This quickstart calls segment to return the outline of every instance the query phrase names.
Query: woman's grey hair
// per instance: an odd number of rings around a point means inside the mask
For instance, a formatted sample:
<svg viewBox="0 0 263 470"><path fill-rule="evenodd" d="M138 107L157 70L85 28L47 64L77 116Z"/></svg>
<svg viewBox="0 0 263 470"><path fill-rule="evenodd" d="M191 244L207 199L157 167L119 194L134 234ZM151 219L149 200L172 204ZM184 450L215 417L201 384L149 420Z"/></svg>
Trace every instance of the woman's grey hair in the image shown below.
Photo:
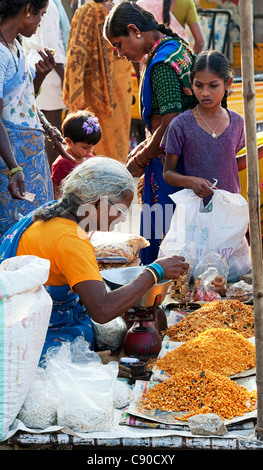
<svg viewBox="0 0 263 470"><path fill-rule="evenodd" d="M42 220L46 221L58 216L65 211L76 214L80 206L86 204L93 204L102 198L107 198L112 202L119 202L129 193L134 193L134 185L133 178L129 172L125 167L125 165L113 159L106 157L97 156L89 158L87 161L74 168L70 173L62 182L62 198L53 204L44 206L37 210L34 215L34 220Z"/></svg>

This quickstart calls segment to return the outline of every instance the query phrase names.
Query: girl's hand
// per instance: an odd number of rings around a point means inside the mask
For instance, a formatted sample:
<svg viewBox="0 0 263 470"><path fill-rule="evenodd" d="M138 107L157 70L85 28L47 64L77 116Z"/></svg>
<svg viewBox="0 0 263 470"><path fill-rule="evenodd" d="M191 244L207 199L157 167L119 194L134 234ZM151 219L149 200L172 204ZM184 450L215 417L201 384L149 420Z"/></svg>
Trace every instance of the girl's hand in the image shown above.
<svg viewBox="0 0 263 470"><path fill-rule="evenodd" d="M214 189L216 189L210 181L206 179L197 177L193 177L192 176L191 181L190 189L192 189L198 197L202 198L202 199L212 194L213 194L213 192L212 185Z"/></svg>
<svg viewBox="0 0 263 470"><path fill-rule="evenodd" d="M25 188L25 182L24 175L22 171L18 171L12 175L9 182L7 187L9 192L10 192L11 197L14 199L24 200Z"/></svg>

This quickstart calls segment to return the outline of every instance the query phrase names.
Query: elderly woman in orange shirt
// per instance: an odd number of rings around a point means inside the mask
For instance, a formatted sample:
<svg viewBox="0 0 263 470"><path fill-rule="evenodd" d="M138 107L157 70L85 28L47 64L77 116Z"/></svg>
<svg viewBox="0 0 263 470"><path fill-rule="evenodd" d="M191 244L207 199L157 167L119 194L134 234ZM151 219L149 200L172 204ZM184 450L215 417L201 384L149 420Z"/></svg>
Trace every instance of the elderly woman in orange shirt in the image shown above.
<svg viewBox="0 0 263 470"><path fill-rule="evenodd" d="M72 341L81 334L93 350L94 338L91 319L98 323L106 323L124 313L130 308L155 284L161 273L162 277L168 279L175 279L186 272L188 267L183 258L176 256L158 259L156 273L153 267L148 267L131 283L113 291L107 292L100 272L93 248L88 237L88 232L95 230L109 231L125 216L132 202L133 196L133 178L123 164L113 159L105 157L93 157L75 168L63 181L61 199L48 203L22 219L2 237L0 247L0 256L2 260L18 255L33 255L50 260L50 271L46 287L53 301L53 309L41 359L45 359L46 350L52 346L58 346L64 341Z"/></svg>

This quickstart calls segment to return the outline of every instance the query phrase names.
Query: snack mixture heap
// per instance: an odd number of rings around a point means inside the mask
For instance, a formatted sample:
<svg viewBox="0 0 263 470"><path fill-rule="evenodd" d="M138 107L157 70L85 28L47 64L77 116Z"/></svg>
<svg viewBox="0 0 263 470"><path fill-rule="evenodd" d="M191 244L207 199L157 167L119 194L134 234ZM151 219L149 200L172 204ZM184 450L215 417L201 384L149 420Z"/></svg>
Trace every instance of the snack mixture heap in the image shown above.
<svg viewBox="0 0 263 470"><path fill-rule="evenodd" d="M225 299L227 300L217 300L207 303L200 308L186 316L176 324L171 326L165 330L165 334L173 341L185 342L186 341L194 338L207 328L229 328L241 334L247 338L254 336L254 315L253 306L247 305L237 300Z"/></svg>
<svg viewBox="0 0 263 470"><path fill-rule="evenodd" d="M169 352L163 357L156 360L154 364L158 369L162 370L170 376L174 375L175 373L190 370L209 370L213 372L220 373L226 376L231 376L249 369L255 367L256 358L255 355L255 346L247 339L240 334L230 329L214 328L203 332L197 337L184 343L174 350Z"/></svg>
<svg viewBox="0 0 263 470"><path fill-rule="evenodd" d="M242 416L244 413L255 410L256 400L256 392L249 392L245 387L237 385L235 382L220 374L205 370L201 371L185 371L176 374L170 379L158 384L147 392L147 395L143 397L143 404L146 409L159 409L163 411L182 412L188 412L174 417L182 421L187 421L189 417L198 414L215 413L223 419L231 419L237 416Z"/></svg>
<svg viewBox="0 0 263 470"><path fill-rule="evenodd" d="M215 413L223 419L232 419L256 409L257 391L250 391L229 378L232 376L255 367L256 362L255 347L248 339L254 336L254 316L253 307L236 300L225 299L211 302L191 313L169 328L165 332L171 340L183 343L177 348L158 359L150 366L164 372L164 381L149 389L143 396L142 404L145 409L156 409L166 412L176 413L175 418L182 421L187 421L189 417L198 414Z"/></svg>

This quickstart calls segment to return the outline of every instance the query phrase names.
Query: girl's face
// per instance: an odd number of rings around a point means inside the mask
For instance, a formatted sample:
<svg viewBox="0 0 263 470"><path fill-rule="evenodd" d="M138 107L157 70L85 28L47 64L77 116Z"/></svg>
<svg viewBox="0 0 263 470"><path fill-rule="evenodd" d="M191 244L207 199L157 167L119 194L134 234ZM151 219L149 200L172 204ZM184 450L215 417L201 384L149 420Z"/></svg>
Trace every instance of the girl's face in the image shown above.
<svg viewBox="0 0 263 470"><path fill-rule="evenodd" d="M141 35L140 30L134 25L128 25L127 29L128 29L130 35L126 36L111 37L110 42L112 45L118 52L121 57L126 57L130 61L136 62L140 62L143 58L147 52L144 51L145 46L144 42L143 35Z"/></svg>
<svg viewBox="0 0 263 470"><path fill-rule="evenodd" d="M74 157L76 161L83 160L87 158L90 153L91 153L94 146L93 144L88 144L84 142L76 142L74 143L71 139L67 138L65 138L66 143L68 147L68 151L70 155Z"/></svg>
<svg viewBox="0 0 263 470"><path fill-rule="evenodd" d="M217 105L221 105L222 98L223 98L226 91L231 87L232 81L232 76L226 82L216 74L206 69L205 70L196 72L193 81L192 86L194 94L201 106L208 108L212 108Z"/></svg>

